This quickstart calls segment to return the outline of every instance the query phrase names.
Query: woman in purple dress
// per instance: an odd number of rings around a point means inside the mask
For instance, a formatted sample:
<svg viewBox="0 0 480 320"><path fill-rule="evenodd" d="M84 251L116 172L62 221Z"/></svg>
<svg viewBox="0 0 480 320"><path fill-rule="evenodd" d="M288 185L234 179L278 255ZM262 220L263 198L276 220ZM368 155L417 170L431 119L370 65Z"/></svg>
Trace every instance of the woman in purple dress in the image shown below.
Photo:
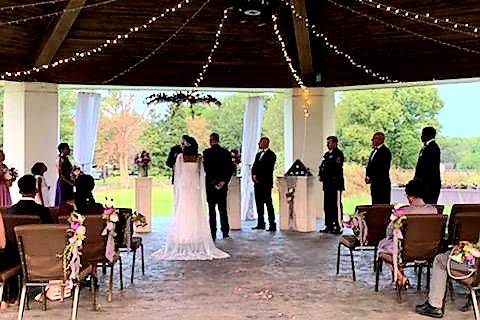
<svg viewBox="0 0 480 320"><path fill-rule="evenodd" d="M3 151L4 150L0 150L0 207L10 207L12 204L10 193L10 188L12 184L14 178L11 174L9 169L3 162L5 159L5 155Z"/></svg>
<svg viewBox="0 0 480 320"><path fill-rule="evenodd" d="M70 154L70 149L68 143L60 143L58 147L59 157L57 161L58 177L56 188L55 202L55 206L58 206L62 203L68 200L73 199L73 189L74 183L71 177L72 169L72 165L68 157Z"/></svg>

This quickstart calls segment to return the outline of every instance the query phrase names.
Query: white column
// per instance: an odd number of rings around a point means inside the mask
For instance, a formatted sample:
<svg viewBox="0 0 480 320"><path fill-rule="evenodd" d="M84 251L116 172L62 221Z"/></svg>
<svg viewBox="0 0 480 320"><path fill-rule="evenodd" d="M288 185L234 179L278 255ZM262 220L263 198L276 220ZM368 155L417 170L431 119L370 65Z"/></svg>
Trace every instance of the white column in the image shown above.
<svg viewBox="0 0 480 320"><path fill-rule="evenodd" d="M318 167L324 152L326 151L326 137L335 134L335 109L334 90L329 88L309 88L311 105L309 112L310 116L305 120L303 109L304 105L304 100L300 89L295 88L290 90L286 98L284 110L285 114L284 121L285 157L285 172L291 166L294 160L299 159L309 168L315 176L318 175ZM316 209L318 218L323 217L323 196L321 183L316 181L312 187L318 205Z"/></svg>
<svg viewBox="0 0 480 320"><path fill-rule="evenodd" d="M51 188L50 193L51 204L53 202L57 177L56 162L57 149L59 136L58 103L58 88L57 84L43 83L11 82L5 82L4 93L4 139L3 144L6 157L5 163L10 167L15 167L18 171L20 176L30 172L32 165L36 162L44 162L48 168L45 176ZM11 189L12 199L14 203L19 199L17 183Z"/></svg>

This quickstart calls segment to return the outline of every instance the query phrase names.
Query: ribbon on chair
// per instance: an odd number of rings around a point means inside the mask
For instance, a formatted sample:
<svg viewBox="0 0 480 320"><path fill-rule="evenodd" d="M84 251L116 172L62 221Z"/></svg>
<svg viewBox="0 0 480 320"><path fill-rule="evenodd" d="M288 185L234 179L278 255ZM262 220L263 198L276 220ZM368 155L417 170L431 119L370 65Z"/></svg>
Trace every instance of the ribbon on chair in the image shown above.
<svg viewBox="0 0 480 320"><path fill-rule="evenodd" d="M115 253L115 224L111 221L107 221L104 229L102 232L102 236L107 236L107 241L105 253L105 256L109 262L113 262L114 261Z"/></svg>
<svg viewBox="0 0 480 320"><path fill-rule="evenodd" d="M132 233L131 222L132 218L130 214L126 220L125 230L124 235L125 239L124 240L127 248L129 252L131 248L131 237Z"/></svg>
<svg viewBox="0 0 480 320"><path fill-rule="evenodd" d="M367 225L364 218L363 214L356 214L352 219L352 226L358 230L358 235L356 235L357 238L360 243L361 247L367 245L368 226Z"/></svg>
<svg viewBox="0 0 480 320"><path fill-rule="evenodd" d="M393 260L394 276L394 280L396 283L397 279L397 275L399 268L398 269L399 261L400 248L401 242L399 241L403 239L403 235L401 229L397 228L396 227L393 231L393 251L392 256Z"/></svg>

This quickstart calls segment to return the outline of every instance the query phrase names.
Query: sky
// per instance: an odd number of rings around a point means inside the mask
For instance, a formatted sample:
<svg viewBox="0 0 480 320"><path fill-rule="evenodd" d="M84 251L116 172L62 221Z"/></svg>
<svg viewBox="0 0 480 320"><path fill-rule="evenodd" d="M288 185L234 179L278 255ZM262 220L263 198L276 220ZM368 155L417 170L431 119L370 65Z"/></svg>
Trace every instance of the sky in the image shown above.
<svg viewBox="0 0 480 320"><path fill-rule="evenodd" d="M474 82L470 83L448 84L436 85L440 98L444 101L444 106L440 112L438 118L442 127L440 133L444 136L467 137L480 136L480 82Z"/></svg>

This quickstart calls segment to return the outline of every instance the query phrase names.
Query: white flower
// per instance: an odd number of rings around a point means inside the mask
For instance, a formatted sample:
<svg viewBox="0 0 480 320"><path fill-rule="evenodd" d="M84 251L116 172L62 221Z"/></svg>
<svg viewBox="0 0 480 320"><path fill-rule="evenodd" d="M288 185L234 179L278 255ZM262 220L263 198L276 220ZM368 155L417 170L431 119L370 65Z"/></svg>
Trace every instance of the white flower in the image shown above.
<svg viewBox="0 0 480 320"><path fill-rule="evenodd" d="M110 221L115 223L118 222L119 218L117 214L116 213L112 213L110 216Z"/></svg>
<svg viewBox="0 0 480 320"><path fill-rule="evenodd" d="M85 235L86 233L86 227L82 225L83 226L78 227L76 231L77 234L81 235Z"/></svg>

